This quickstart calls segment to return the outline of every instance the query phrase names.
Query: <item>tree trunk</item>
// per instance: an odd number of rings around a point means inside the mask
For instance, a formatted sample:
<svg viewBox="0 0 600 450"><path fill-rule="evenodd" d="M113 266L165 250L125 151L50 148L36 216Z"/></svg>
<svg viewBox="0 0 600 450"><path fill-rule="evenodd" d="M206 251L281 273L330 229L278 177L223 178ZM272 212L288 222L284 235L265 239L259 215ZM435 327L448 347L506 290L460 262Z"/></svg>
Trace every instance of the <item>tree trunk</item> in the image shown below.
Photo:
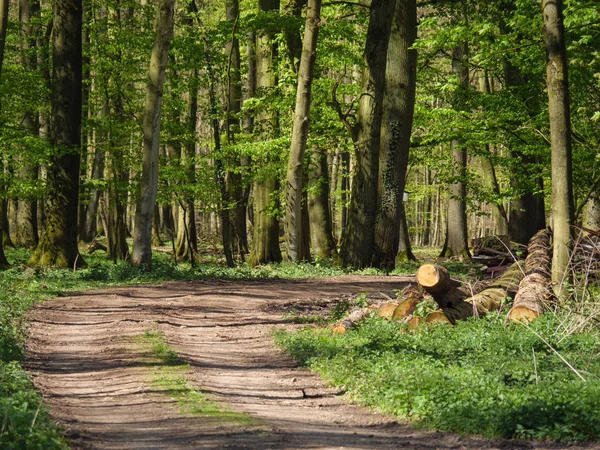
<svg viewBox="0 0 600 450"><path fill-rule="evenodd" d="M528 253L525 263L525 276L521 281L511 309L508 315L508 319L515 321L525 321L530 322L542 313L541 304L552 296L551 287L551 274L552 270L551 243L552 234L550 229L544 229L535 234L530 241L528 248Z"/></svg>
<svg viewBox="0 0 600 450"><path fill-rule="evenodd" d="M310 187L308 197L311 243L314 255L319 258L328 259L332 257L336 251L336 247L332 231L332 220L329 208L329 190L327 160L327 155L324 149L318 149L313 152L311 156L312 162L309 172L309 181Z"/></svg>
<svg viewBox="0 0 600 450"><path fill-rule="evenodd" d="M399 234L398 247L395 259L395 265L405 262L410 261L416 261L417 259L413 253L411 244L410 239L408 225L406 215L406 209L403 201L400 205L400 213Z"/></svg>
<svg viewBox="0 0 600 450"><path fill-rule="evenodd" d="M466 181L467 149L459 140L455 139L451 141L452 153L457 174L457 180L450 185L450 196L448 203L446 249L443 256L449 257L456 256L462 260L471 258L468 246L468 238L466 204ZM469 73L465 61L467 57L467 44L463 43L453 51L452 65L454 74L458 77L460 85L457 95L456 108L461 110L469 83Z"/></svg>
<svg viewBox="0 0 600 450"><path fill-rule="evenodd" d="M80 240L86 243L90 243L95 237L97 233L97 218L99 203L101 192L99 188L93 185L89 190L87 206L85 209L85 213L83 216L83 222L80 226L80 232L79 236ZM92 182L96 182L100 180L104 177L105 159L105 150L100 146L95 144L94 152L94 156L92 164L92 173L90 179Z"/></svg>
<svg viewBox="0 0 600 450"><path fill-rule="evenodd" d="M375 237L374 233L377 209L380 138L385 81L387 50L396 0L372 0L364 55L365 65L362 76L362 85L359 103L355 147L356 160L353 172L352 189L347 225L343 238L341 257L343 265L357 269L372 265Z"/></svg>
<svg viewBox="0 0 600 450"><path fill-rule="evenodd" d="M38 246L29 260L29 265L41 267L51 266L69 268L80 266L84 263L78 251L78 203L79 193L81 124L82 106L82 0L56 0L54 4L54 11L52 52L53 66L51 141L57 153L51 157L47 173L47 193L44 201L45 223Z"/></svg>
<svg viewBox="0 0 600 450"><path fill-rule="evenodd" d="M39 12L39 5L28 0L19 0L19 17L22 29L21 46L22 53L21 60L23 67L26 71L37 71L37 59L35 50L36 42L34 31L37 28L30 23L35 14ZM22 246L33 249L37 246L38 240L37 215L37 199L34 195L30 196L25 195L19 198L19 206L17 213L16 244ZM36 163L29 158L29 149L24 148L23 154L18 156L22 165L18 176L27 183L35 183L38 176L38 168ZM21 122L26 133L31 136L39 136L39 124L38 113L28 109L24 114Z"/></svg>
<svg viewBox="0 0 600 450"><path fill-rule="evenodd" d="M8 244L12 244L9 233L8 226L7 208L8 204L4 195L5 190L5 186L0 186L0 269L9 265L4 252L4 246ZM0 82L2 78L2 71L6 36L8 21L9 0L0 0ZM0 169L3 169L2 159L0 161Z"/></svg>
<svg viewBox="0 0 600 450"><path fill-rule="evenodd" d="M553 240L552 281L555 284L559 299L562 292L570 257L571 239L571 228L574 213L573 198L571 140L570 109L567 61L565 43L563 19L563 0L542 0L545 44L547 57L546 66L547 87L549 102L552 178L552 206Z"/></svg>
<svg viewBox="0 0 600 450"><path fill-rule="evenodd" d="M132 261L133 265L143 265L150 269L152 261L152 230L154 210L157 192L158 178L159 148L162 90L164 82L168 54L172 33L175 0L160 0L157 6L157 13L155 31L155 40L150 63L149 76L147 86L143 124L144 143L143 148L142 171L140 183L140 192L137 199L134 226L134 235Z"/></svg>
<svg viewBox="0 0 600 450"><path fill-rule="evenodd" d="M304 156L307 142L310 119L310 110L312 95L312 83L314 75L314 65L316 57L316 50L320 20L321 0L309 0L298 78L295 110L289 158L287 170L286 194L287 204L285 217L286 233L286 247L288 260L293 261L310 259L310 254L303 254L302 249L307 247L302 238L304 234L302 228L302 206L304 171Z"/></svg>
<svg viewBox="0 0 600 450"><path fill-rule="evenodd" d="M417 51L411 48L416 38L417 30L416 0L397 0L387 53L385 92L379 161L378 200L378 210L375 225L375 246L373 264L378 267L391 270L395 267L396 257L399 251L405 253L399 259L414 258L411 251L403 205L403 196L406 179L415 100Z"/></svg>
<svg viewBox="0 0 600 450"><path fill-rule="evenodd" d="M240 118L242 97L241 65L239 40L237 36L239 16L239 0L228 0L226 4L226 20L232 24L232 33L231 38L226 45L225 52L228 59L227 86L228 94L226 122L226 131L228 144L235 144L235 135L241 131L241 122ZM248 251L248 246L246 224L246 212L247 202L245 201L242 172L243 163L239 156L235 156L232 163L236 169L227 171L226 178L228 197L231 203L230 220L231 224L230 228L232 253L237 254L243 261Z"/></svg>
<svg viewBox="0 0 600 450"><path fill-rule="evenodd" d="M270 213L279 184L272 176L258 173L258 178L253 185L254 211L254 232L251 252L248 261L251 266L273 262L278 262L282 260L279 244L279 223L276 215ZM257 35L256 50L256 88L267 90L276 86L275 71L275 49L274 38L271 32L265 32L261 35ZM277 129L277 119L274 114L263 110L256 118L255 127L260 125L260 136L264 139L270 139ZM279 11L279 0L259 0L259 11Z"/></svg>

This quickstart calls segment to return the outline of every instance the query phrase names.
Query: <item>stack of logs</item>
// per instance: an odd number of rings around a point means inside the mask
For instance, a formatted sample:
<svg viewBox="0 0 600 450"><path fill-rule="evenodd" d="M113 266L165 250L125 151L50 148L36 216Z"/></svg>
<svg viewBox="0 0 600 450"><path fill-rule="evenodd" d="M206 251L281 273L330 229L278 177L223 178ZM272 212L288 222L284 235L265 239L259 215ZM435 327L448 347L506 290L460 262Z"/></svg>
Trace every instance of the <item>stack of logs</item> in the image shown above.
<svg viewBox="0 0 600 450"><path fill-rule="evenodd" d="M550 287L551 260L550 247L551 231L547 229L538 232L531 240L528 247L528 255L524 263L516 261L505 270L500 277L493 280L467 284L451 278L444 267L433 264L424 264L418 270L416 276L420 289L407 289L399 301L381 302L353 312L333 327L333 333L343 333L361 320L373 314L394 320L408 322L411 329L421 321L432 323L445 323L454 324L459 320L475 316L479 317L499 309L507 298L514 299L512 307L507 315L509 319L515 321L532 321L542 313L541 305L553 295ZM418 305L423 299L423 291L430 295L440 308L423 318L412 315Z"/></svg>

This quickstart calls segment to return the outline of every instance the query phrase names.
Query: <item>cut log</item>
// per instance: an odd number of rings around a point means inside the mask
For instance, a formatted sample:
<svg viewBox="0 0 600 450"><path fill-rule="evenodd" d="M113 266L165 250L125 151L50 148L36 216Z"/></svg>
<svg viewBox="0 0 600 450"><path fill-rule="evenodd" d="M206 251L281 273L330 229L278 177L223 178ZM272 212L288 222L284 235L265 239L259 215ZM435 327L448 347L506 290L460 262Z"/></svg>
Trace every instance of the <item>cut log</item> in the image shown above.
<svg viewBox="0 0 600 450"><path fill-rule="evenodd" d="M467 298L463 301L441 309L453 324L458 320L460 320L475 316L478 317L499 309L504 299L508 297L512 298L516 294L519 283L523 276L522 270L518 263L513 263L501 276L495 280L485 289Z"/></svg>
<svg viewBox="0 0 600 450"><path fill-rule="evenodd" d="M372 314L375 309L372 304L368 307L359 309L353 311L349 314L343 319L335 324L332 329L332 334L343 334L349 329L355 326L356 323L363 320L367 317Z"/></svg>
<svg viewBox="0 0 600 450"><path fill-rule="evenodd" d="M456 281L451 279L446 269L441 266L433 264L424 264L417 270L416 277L417 281L430 295L440 297L455 288L459 283Z"/></svg>
<svg viewBox="0 0 600 450"><path fill-rule="evenodd" d="M453 325L450 319L446 316L444 312L440 310L437 310L432 312L425 317L425 321L428 323L433 324L438 324L440 323Z"/></svg>
<svg viewBox="0 0 600 450"><path fill-rule="evenodd" d="M415 310L418 304L423 301L422 297L415 295L411 295L406 298L397 306L392 315L392 319L397 321L402 319L412 314Z"/></svg>
<svg viewBox="0 0 600 450"><path fill-rule="evenodd" d="M385 302L377 309L376 316L388 319L391 319L397 307L399 306L397 302Z"/></svg>
<svg viewBox="0 0 600 450"><path fill-rule="evenodd" d="M551 232L548 228L537 232L531 239L528 246L528 253L525 263L525 276L521 281L511 309L508 315L508 319L515 321L525 321L530 322L542 313L542 303L552 297L551 284Z"/></svg>
<svg viewBox="0 0 600 450"><path fill-rule="evenodd" d="M433 297L436 302L443 310L454 307L462 302L467 298L479 292L488 286L488 282L480 282L474 283L468 286L462 285L459 281L451 279L446 269L442 266L431 264L425 264L419 268L416 275L417 281L424 289L429 294Z"/></svg>

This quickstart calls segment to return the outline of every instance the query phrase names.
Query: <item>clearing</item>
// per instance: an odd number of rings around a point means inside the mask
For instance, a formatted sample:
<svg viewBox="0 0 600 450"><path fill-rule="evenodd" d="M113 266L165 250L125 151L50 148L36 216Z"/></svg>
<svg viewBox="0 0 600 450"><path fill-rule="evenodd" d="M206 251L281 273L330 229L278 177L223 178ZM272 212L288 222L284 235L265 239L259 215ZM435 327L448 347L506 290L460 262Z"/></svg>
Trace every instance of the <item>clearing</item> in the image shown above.
<svg viewBox="0 0 600 450"><path fill-rule="evenodd" d="M316 280L281 280L182 282L99 290L49 300L37 306L29 315L31 322L27 366L54 419L63 425L73 448L132 449L168 448L222 449L316 449L339 448L366 449L565 449L564 444L466 438L453 434L415 430L408 425L351 404L340 390L325 386L319 377L301 368L274 346L270 335L274 327L298 328L289 318L291 312L318 312L336 302L367 291L372 299L380 293L388 294L414 280L406 277L353 275ZM161 337L177 355L176 359L158 358L150 353L144 337ZM200 401L201 406L191 407L186 400L190 395ZM599 448L580 446L568 446L572 448Z"/></svg>

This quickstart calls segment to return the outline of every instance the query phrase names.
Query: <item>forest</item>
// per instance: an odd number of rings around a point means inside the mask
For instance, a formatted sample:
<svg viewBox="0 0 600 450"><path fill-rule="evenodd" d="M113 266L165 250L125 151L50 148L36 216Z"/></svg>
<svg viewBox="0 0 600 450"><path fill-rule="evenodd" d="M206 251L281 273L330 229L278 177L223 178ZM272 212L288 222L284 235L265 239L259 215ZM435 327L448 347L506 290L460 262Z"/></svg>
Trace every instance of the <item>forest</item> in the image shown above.
<svg viewBox="0 0 600 450"><path fill-rule="evenodd" d="M371 6L350 2L189 2L119 2L58 2L53 6L46 2L4 2L2 69L2 245L35 249L29 265L70 267L86 263L77 247L102 237L109 258L151 266L151 245L172 239L175 258L191 259L200 239L215 237L220 241L228 265L333 258L344 267L394 269L395 262L413 258L410 245L441 247L443 255L469 259L469 238L498 234L524 245L539 230L552 223L563 270L573 224L598 230L598 100L600 87L598 6L592 1L570 1L545 16L538 1L454 2L374 2ZM65 7L64 22L52 19ZM134 235L132 249L126 240Z"/></svg>
<svg viewBox="0 0 600 450"><path fill-rule="evenodd" d="M280 276L278 271L350 273L399 274L434 260L464 275L484 260L475 253L481 242L501 243L493 252L518 260L527 253L541 255L543 267L519 269L525 276L544 271L542 300L556 299L555 312L579 301L582 333L596 322L600 247L600 7L597 0L215 0L0 0L0 285L15 298L19 284L28 292L23 305L4 299L0 311L3 381L9 362L24 359L24 314L44 296L81 287L71 277L117 284L184 277L178 270L188 270L194 280L202 273ZM278 334L277 341L300 362L314 366L326 378L352 384L332 368L311 360L303 352L333 356L319 347L318 336ZM509 432L490 431L490 436L588 440L600 436L593 433L522 431L516 422ZM387 339L392 331L368 318L355 339ZM416 276L422 288L433 276L437 284L449 276L444 267L423 265ZM474 289L459 293L466 316L478 315ZM371 314L359 297L352 305L362 319ZM430 291L453 325L455 311ZM342 340L355 338L329 335L331 350ZM461 429L441 421L431 426L451 430ZM204 263L217 261L224 273ZM562 339L547 345L556 351ZM0 444L7 428L0 426Z"/></svg>

